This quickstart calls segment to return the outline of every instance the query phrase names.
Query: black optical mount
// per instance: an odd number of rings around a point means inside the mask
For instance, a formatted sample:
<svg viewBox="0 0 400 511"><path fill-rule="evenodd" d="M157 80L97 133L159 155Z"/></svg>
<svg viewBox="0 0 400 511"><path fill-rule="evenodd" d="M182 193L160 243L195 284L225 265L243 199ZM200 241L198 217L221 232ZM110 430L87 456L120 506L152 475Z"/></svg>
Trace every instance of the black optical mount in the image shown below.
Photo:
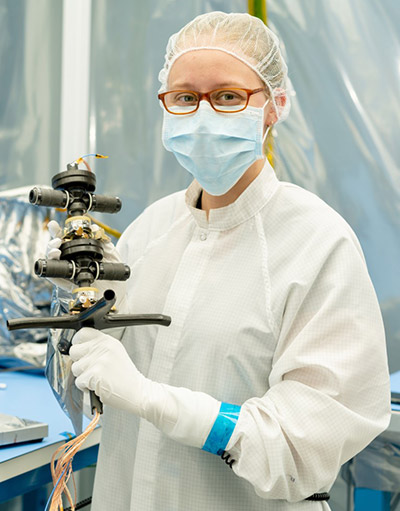
<svg viewBox="0 0 400 511"><path fill-rule="evenodd" d="M68 214L62 238L60 259L40 259L35 262L34 272L41 277L70 279L77 287L73 292L77 297L70 305L69 314L46 318L30 318L12 319L7 322L7 329L12 330L34 328L46 328L79 330L84 327L90 327L101 330L110 328L154 324L169 326L171 317L159 314L127 315L116 314L112 311L116 298L114 291L110 289L106 290L101 298L97 296L97 290L93 285L96 280L109 280L126 281L130 275L130 267L123 263L112 263L102 262L104 252L103 245L106 238L102 230L92 230L91 218L85 215L89 211L115 213L121 210L121 202L119 198L94 194L96 183L95 174L88 170L78 169L78 163L67 164L67 170L56 174L52 179L53 189L43 188L33 188L29 194L29 201L35 205L67 209ZM102 413L102 403L95 394L91 391L91 407ZM61 340L58 349L63 354L69 354L70 343Z"/></svg>

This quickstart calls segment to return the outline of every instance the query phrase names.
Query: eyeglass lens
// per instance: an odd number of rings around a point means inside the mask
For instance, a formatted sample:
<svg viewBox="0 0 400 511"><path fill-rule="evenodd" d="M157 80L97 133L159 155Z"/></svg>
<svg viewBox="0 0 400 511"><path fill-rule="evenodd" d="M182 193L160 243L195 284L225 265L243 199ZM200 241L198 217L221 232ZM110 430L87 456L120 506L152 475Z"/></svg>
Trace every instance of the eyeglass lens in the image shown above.
<svg viewBox="0 0 400 511"><path fill-rule="evenodd" d="M235 112L243 109L248 100L248 93L244 90L238 89L232 90L226 89L219 89L211 92L209 96L212 106L220 111ZM199 100L199 95L194 92L188 91L171 91L166 93L164 98L167 109L174 113L190 113L196 110Z"/></svg>

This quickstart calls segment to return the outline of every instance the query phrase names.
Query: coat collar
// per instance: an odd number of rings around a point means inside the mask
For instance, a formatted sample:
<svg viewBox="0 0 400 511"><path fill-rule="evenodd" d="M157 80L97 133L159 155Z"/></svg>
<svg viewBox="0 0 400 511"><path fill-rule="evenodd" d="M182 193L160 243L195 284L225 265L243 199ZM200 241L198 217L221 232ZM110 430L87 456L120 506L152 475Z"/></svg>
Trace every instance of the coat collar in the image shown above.
<svg viewBox="0 0 400 511"><path fill-rule="evenodd" d="M264 167L260 173L234 202L224 207L210 210L208 221L205 211L197 209L196 205L202 189L195 179L185 192L185 202L198 226L204 229L216 230L221 231L231 229L251 218L261 210L273 195L279 185L279 181L276 177L274 170L266 159Z"/></svg>

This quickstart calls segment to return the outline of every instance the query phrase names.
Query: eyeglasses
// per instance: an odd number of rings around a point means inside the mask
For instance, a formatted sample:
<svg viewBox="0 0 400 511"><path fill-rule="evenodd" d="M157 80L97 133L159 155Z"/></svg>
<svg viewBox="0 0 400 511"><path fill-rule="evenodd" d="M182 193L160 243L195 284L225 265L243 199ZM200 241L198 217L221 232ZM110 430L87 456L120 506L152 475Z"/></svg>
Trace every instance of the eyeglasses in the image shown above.
<svg viewBox="0 0 400 511"><path fill-rule="evenodd" d="M158 94L158 98L162 101L163 105L168 112L172 114L179 115L191 114L197 111L200 105L200 101L204 98L208 101L213 109L218 112L227 113L235 113L244 110L248 105L251 94L252 95L265 90L264 88L253 89L232 88L224 89L217 89L203 93L194 91L180 90L170 91Z"/></svg>

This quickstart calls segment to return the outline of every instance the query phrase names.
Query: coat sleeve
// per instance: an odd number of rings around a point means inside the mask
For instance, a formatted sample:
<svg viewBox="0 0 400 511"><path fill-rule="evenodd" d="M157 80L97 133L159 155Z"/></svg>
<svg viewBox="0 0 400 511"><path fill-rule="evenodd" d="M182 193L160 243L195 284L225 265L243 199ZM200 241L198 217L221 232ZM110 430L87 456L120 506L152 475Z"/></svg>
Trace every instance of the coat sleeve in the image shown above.
<svg viewBox="0 0 400 511"><path fill-rule="evenodd" d="M297 501L304 499L316 492L327 491L333 483L341 465L360 451L387 427L390 417L390 390L384 331L379 306L363 258L356 241L349 236L335 241L309 284L295 284L288 292L272 369L269 378L269 389L264 396L252 398L243 403L238 421L226 449L236 461L233 465L234 472L251 483L258 495L264 498Z"/></svg>

